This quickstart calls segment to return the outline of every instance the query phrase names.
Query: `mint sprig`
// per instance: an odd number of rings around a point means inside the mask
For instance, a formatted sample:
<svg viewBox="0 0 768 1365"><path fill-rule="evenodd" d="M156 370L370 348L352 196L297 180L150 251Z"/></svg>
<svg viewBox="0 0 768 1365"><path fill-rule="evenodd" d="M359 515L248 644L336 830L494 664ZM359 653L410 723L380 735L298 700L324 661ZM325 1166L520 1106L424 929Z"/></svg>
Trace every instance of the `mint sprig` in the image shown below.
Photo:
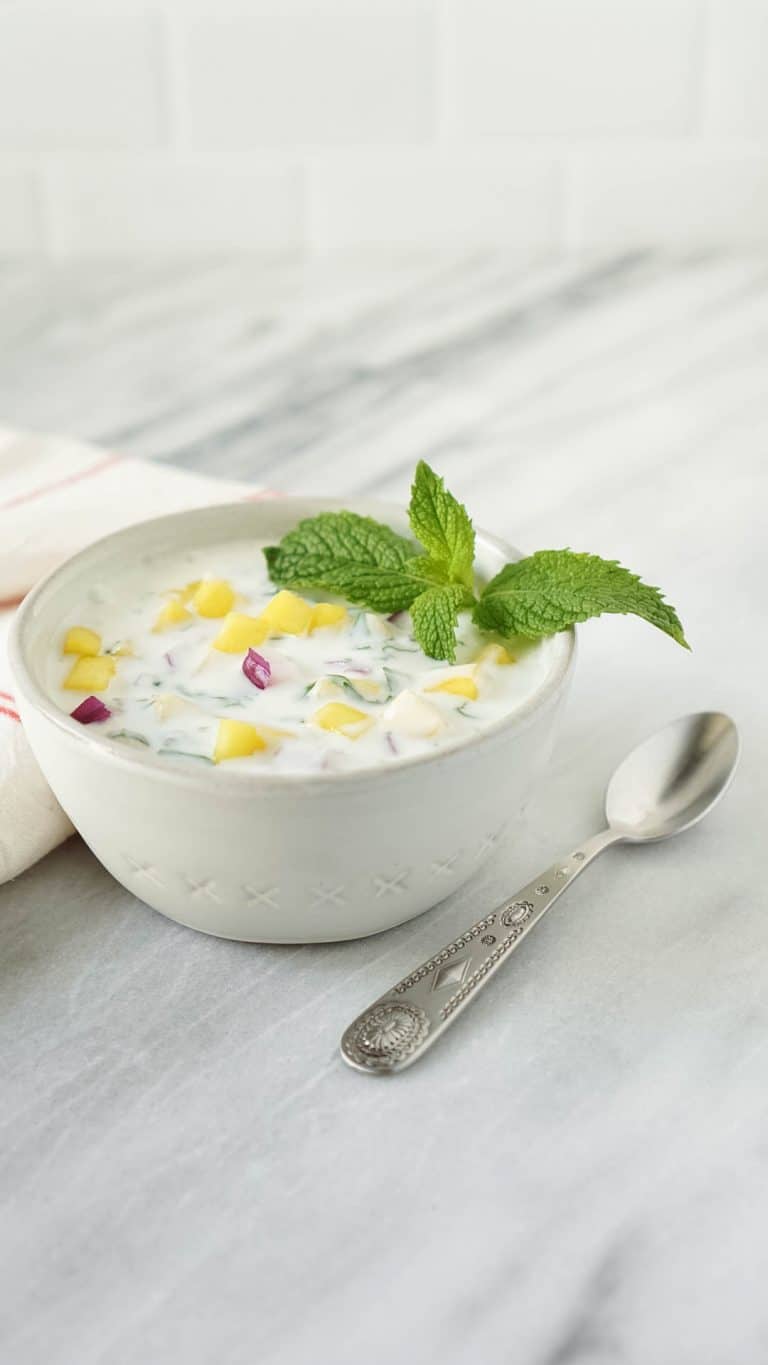
<svg viewBox="0 0 768 1365"><path fill-rule="evenodd" d="M454 662L458 612L472 606L474 622L482 629L505 637L518 634L535 640L604 613L636 614L688 647L678 615L657 588L649 586L617 562L566 550L544 550L506 566L475 596L474 585L474 530L467 511L423 460L416 468L408 516L418 546L380 522L345 510L302 520L278 545L264 550L272 580L284 588L326 590L371 610L388 613L410 610L415 638L428 657Z"/></svg>

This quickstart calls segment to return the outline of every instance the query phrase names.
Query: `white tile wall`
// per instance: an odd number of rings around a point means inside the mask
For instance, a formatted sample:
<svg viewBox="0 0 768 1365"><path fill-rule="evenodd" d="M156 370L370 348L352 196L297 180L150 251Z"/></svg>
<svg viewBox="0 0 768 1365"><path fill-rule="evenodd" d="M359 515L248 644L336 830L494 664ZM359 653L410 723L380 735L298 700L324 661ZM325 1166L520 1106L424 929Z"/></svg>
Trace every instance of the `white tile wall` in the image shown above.
<svg viewBox="0 0 768 1365"><path fill-rule="evenodd" d="M590 154L573 172L570 247L617 247L654 242L673 247L684 247L692 241L701 246L714 246L737 237L740 243L754 248L768 244L768 161L764 155L730 150L718 154L713 148L667 147L635 148L630 156L616 150Z"/></svg>
<svg viewBox="0 0 768 1365"><path fill-rule="evenodd" d="M469 156L429 151L390 152L373 159L367 156L327 156L315 159L310 178L310 238L315 248L445 248L481 246L510 247L535 253L551 252L561 245L564 178L562 165L558 157L522 152L502 158L481 153Z"/></svg>
<svg viewBox="0 0 768 1365"><path fill-rule="evenodd" d="M69 4L57 7L13 6L0 10L0 146L18 150L28 147L51 150L64 146L85 145L94 147L149 146L159 143L165 134L161 23L153 14L68 13Z"/></svg>
<svg viewBox="0 0 768 1365"><path fill-rule="evenodd" d="M690 131L694 122L702 8L697 0L521 0L453 0L449 42L454 45L454 88L447 94L452 103L454 131L470 136L555 134L567 137L600 135L610 137L653 133L678 134Z"/></svg>
<svg viewBox="0 0 768 1365"><path fill-rule="evenodd" d="M24 253L40 251L44 245L44 229L41 199L38 186L31 173L7 168L0 168L0 253Z"/></svg>
<svg viewBox="0 0 768 1365"><path fill-rule="evenodd" d="M163 158L129 157L119 163L69 158L45 171L44 190L48 206L49 244L55 256L125 253L127 241L132 251L172 254L180 243L190 252L222 249L296 251L304 245L305 205L305 177L299 167L288 163L244 164L239 162L181 161L170 170Z"/></svg>
<svg viewBox="0 0 768 1365"><path fill-rule="evenodd" d="M768 3L764 0L711 0L710 40L708 46L705 75L706 83L705 128L715 134L756 135L768 139Z"/></svg>
<svg viewBox="0 0 768 1365"><path fill-rule="evenodd" d="M682 245L765 244L768 225L768 0L57 0L0 0L0 251L52 251L59 255L235 249L392 249L495 245L528 252L658 242Z"/></svg>
<svg viewBox="0 0 768 1365"><path fill-rule="evenodd" d="M434 135L436 115L434 15L417 4L411 9L384 11L362 5L337 12L306 10L300 13L188 16L181 25L182 69L186 74L182 114L185 137L194 145L219 147L273 145L278 146L427 141Z"/></svg>

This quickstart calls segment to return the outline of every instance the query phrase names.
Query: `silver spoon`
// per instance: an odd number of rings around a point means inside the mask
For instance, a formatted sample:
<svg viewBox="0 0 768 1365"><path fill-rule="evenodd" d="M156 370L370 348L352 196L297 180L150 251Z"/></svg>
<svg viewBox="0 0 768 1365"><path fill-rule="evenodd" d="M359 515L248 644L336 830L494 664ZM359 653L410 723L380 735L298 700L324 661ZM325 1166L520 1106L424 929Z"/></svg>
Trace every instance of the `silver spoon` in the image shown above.
<svg viewBox="0 0 768 1365"><path fill-rule="evenodd" d="M615 771L606 793L607 828L586 841L444 947L379 998L346 1029L341 1042L342 1056L354 1069L383 1075L403 1070L423 1055L477 994L565 889L608 845L619 842L645 843L670 837L696 824L721 798L733 777L740 749L737 727L729 717L717 712L695 714L675 720L634 749Z"/></svg>

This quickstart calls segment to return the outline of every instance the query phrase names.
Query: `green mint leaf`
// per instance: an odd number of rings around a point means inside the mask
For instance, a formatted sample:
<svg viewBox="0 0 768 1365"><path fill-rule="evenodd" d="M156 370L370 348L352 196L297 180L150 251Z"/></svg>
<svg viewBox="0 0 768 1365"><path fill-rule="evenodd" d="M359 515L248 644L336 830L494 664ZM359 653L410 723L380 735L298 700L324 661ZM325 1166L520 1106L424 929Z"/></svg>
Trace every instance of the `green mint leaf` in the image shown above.
<svg viewBox="0 0 768 1365"><path fill-rule="evenodd" d="M564 549L541 551L505 567L486 586L474 613L475 623L485 630L536 638L555 633L574 624L605 613L635 614L662 630L685 648L689 648L679 619L673 607L665 601L658 589L647 585L616 561Z"/></svg>
<svg viewBox="0 0 768 1365"><path fill-rule="evenodd" d="M423 579L426 584L433 586L447 586L460 588L464 605L471 606L475 603L475 596L473 590L461 583L451 582L447 566L429 556L421 556L408 560L404 567L411 574Z"/></svg>
<svg viewBox="0 0 768 1365"><path fill-rule="evenodd" d="M444 481L423 460L417 466L411 492L409 511L410 524L415 535L427 551L430 558L444 567L447 581L462 584L472 590L475 537L472 523L464 506L445 488Z"/></svg>
<svg viewBox="0 0 768 1365"><path fill-rule="evenodd" d="M280 554L280 547L276 546L263 547L263 553L266 560L269 573L271 577L275 577L274 571L276 570Z"/></svg>
<svg viewBox="0 0 768 1365"><path fill-rule="evenodd" d="M409 569L408 561L413 558L413 544L386 525L348 511L325 513L301 522L283 538L279 546L266 548L264 552L272 579L281 586L329 591L372 610L388 613L408 609L413 601L424 589L423 578Z"/></svg>
<svg viewBox="0 0 768 1365"><path fill-rule="evenodd" d="M454 663L456 654L456 643L455 636L459 610L467 604L467 590L460 585L445 586L429 588L414 600L410 609L414 635L427 657Z"/></svg>
<svg viewBox="0 0 768 1365"><path fill-rule="evenodd" d="M451 582L447 566L427 555L423 555L409 560L407 565L409 572L435 586L447 585Z"/></svg>

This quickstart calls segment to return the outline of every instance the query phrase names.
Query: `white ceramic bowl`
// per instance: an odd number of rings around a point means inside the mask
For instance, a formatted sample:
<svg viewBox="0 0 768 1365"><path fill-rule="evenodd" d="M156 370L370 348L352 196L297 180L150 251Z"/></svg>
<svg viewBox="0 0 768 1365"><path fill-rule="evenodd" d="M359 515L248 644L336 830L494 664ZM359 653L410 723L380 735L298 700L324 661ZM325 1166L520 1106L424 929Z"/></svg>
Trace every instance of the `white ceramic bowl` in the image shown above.
<svg viewBox="0 0 768 1365"><path fill-rule="evenodd" d="M225 764L212 769L181 765L100 736L61 712L44 691L45 661L59 634L61 621L93 584L114 577L138 556L172 547L195 547L247 536L275 542L301 518L337 506L324 500L287 498L257 503L227 505L160 518L111 535L66 562L31 593L18 612L11 635L10 654L20 712L33 751L58 800L99 860L126 888L155 909L191 927L224 937L263 942L307 942L344 939L375 933L423 912L463 884L501 840L512 834L525 797L551 751L557 709L567 687L574 656L574 632L561 634L553 676L526 706L459 746L383 768L325 775L262 774ZM485 577L518 553L489 535L478 533L478 567ZM405 514L387 505L357 501L349 506L407 532Z"/></svg>

